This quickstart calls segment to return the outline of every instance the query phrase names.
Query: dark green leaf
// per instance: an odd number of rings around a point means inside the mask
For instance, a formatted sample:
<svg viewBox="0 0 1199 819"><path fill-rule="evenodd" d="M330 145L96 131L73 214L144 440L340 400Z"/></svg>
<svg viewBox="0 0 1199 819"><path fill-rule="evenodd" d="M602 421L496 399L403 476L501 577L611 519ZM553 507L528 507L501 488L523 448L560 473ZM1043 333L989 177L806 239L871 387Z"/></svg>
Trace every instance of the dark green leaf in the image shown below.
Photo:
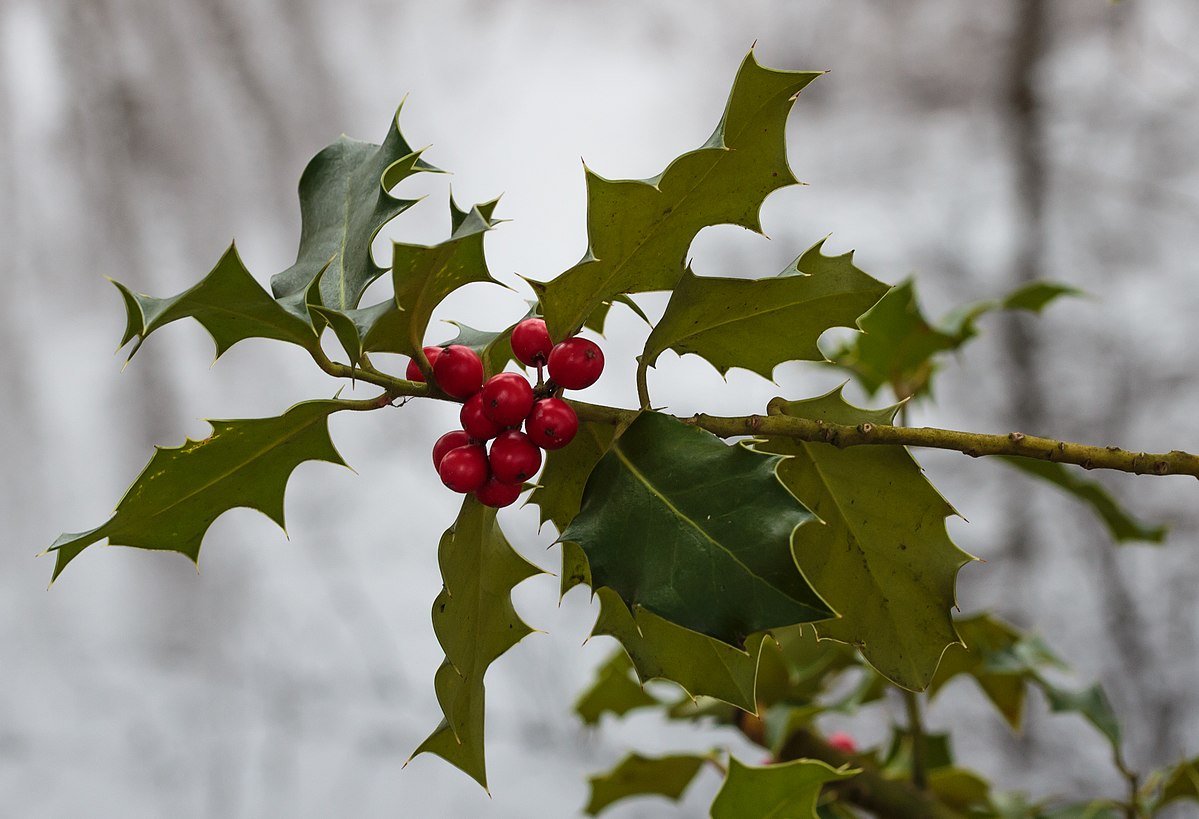
<svg viewBox="0 0 1199 819"><path fill-rule="evenodd" d="M834 326L856 327L855 320L887 292L888 287L872 278L853 265L851 252L834 258L822 254L823 239L774 278L755 280L701 277L687 270L672 295L665 312L647 340L642 359L652 367L664 350L671 349L681 355L692 352L709 361L722 375L736 365L770 378L776 365L791 360L824 360L816 342L821 333Z"/></svg>
<svg viewBox="0 0 1199 819"><path fill-rule="evenodd" d="M397 110L382 146L342 137L318 153L307 166L300 180L301 235L296 264L272 278L272 289L276 299L307 292L313 281L320 277L319 296L322 306L343 311L356 308L366 287L386 270L372 260L371 243L385 224L420 200L399 199L387 193L404 179L416 173L439 171L420 159L420 151L413 151L400 132Z"/></svg>
<svg viewBox="0 0 1199 819"><path fill-rule="evenodd" d="M775 474L780 460L737 445L727 445L709 433L657 412L641 412L599 461L587 483L580 511L559 539L578 543L587 555L594 588L609 586L631 607L640 606L683 627L741 647L747 635L770 628L828 618L832 613L799 572L791 551L791 538L798 525L812 516L782 487Z"/></svg>
<svg viewBox="0 0 1199 819"><path fill-rule="evenodd" d="M888 679L905 688L921 691L927 686L946 646L960 642L950 617L957 571L973 558L954 546L947 533L944 519L955 511L924 477L919 466L906 449L898 447L854 447L841 450L830 444L775 438L759 447L789 457L778 469L784 483L822 522L805 523L797 532L795 555L804 574L842 617L815 625L819 635L857 646L867 661ZM838 389L819 398L780 404L784 415L855 425L862 423L890 424L896 409L864 410L847 404Z"/></svg>
<svg viewBox="0 0 1199 819"><path fill-rule="evenodd" d="M414 753L431 752L448 760L487 788L484 761L484 676L489 665L531 631L514 610L510 596L513 586L541 571L518 555L507 541L497 523L495 511L467 495L457 520L442 536L438 555L445 587L435 600L432 613L434 630L447 658L435 676L435 687L445 720Z"/></svg>
<svg viewBox="0 0 1199 819"><path fill-rule="evenodd" d="M748 819L759 817L777 817L781 819L816 819L816 802L824 784L849 778L857 774L857 769L835 769L826 763L818 760L799 760L761 767L746 766L735 758L730 758L728 775L711 807L711 819Z"/></svg>
<svg viewBox="0 0 1199 819"><path fill-rule="evenodd" d="M100 526L83 533L61 535L47 551L57 554L53 579L87 546L107 538L110 544L179 552L197 562L203 536L213 521L230 508L245 507L259 510L283 528L284 524L284 489L293 470L304 461L316 460L345 465L329 437L327 422L329 414L348 407L344 401L328 400L299 403L279 417L237 420L211 420L213 434L201 440L188 440L178 448L159 448L124 496L110 519Z"/></svg>
<svg viewBox="0 0 1199 819"><path fill-rule="evenodd" d="M683 273L685 257L696 234L707 225L732 224L760 232L759 209L767 194L797 182L786 161L785 121L798 93L820 73L776 71L759 66L751 51L740 67L723 118L705 145L676 159L660 176L651 179L611 181L587 170L589 248L580 262L545 285L542 302L551 336L559 340L577 331L601 305L622 294L673 289Z"/></svg>
<svg viewBox="0 0 1199 819"><path fill-rule="evenodd" d="M928 789L945 805L966 815L981 813L987 816L990 806L990 786L987 781L974 772L966 769L953 767L941 767L928 772L927 779Z"/></svg>
<svg viewBox="0 0 1199 819"><path fill-rule="evenodd" d="M751 713L756 712L755 679L763 636L757 633L746 640L746 650L740 650L710 637L681 627L640 607L629 610L613 590L605 587L596 590L602 609L591 636L607 635L615 638L623 645L643 683L655 678L665 679L680 685L693 697L707 696L726 702Z"/></svg>
<svg viewBox="0 0 1199 819"><path fill-rule="evenodd" d="M608 806L620 800L637 796L658 795L677 800L699 771L706 759L700 756L680 755L652 758L633 753L626 758L609 773L589 778L591 793L585 812L590 816L596 815Z"/></svg>
<svg viewBox="0 0 1199 819"><path fill-rule="evenodd" d="M255 281L242 262L235 247L231 245L209 274L197 284L175 297L157 298L134 292L118 282L113 282L120 292L126 306L127 324L121 347L136 337L137 342L128 355L131 359L151 332L176 320L189 317L194 318L209 332L215 344L218 358L237 342L247 338L265 338L290 342L310 350L318 348L318 336L305 310L300 313L292 312L276 301Z"/></svg>
<svg viewBox="0 0 1199 819"><path fill-rule="evenodd" d="M911 778L912 766L915 755L916 739L905 729L893 725L890 743L883 757L883 766L887 775L891 778ZM922 752L922 761L926 771L935 771L939 769L950 768L954 763L949 734L923 733L919 739Z"/></svg>
<svg viewBox="0 0 1199 819"><path fill-rule="evenodd" d="M597 725L605 712L620 716L637 708L660 704L658 700L646 692L642 684L632 676L633 666L628 654L622 649L617 649L606 663L597 670L593 684L576 700L575 711L587 725Z"/></svg>
<svg viewBox="0 0 1199 819"><path fill-rule="evenodd" d="M1164 540L1167 530L1165 526L1152 526L1137 519L1122 507L1099 482L1083 477L1076 468L1053 462L1027 458L1000 456L1001 461L1018 470L1055 485L1091 507L1104 523L1116 542L1139 541L1159 543Z"/></svg>

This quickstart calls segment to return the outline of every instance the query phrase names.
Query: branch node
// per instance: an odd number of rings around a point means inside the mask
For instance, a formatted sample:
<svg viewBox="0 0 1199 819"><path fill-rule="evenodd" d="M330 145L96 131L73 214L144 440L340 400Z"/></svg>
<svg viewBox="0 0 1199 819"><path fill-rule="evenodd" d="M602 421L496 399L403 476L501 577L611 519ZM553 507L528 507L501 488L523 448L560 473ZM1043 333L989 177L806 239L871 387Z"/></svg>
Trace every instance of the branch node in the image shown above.
<svg viewBox="0 0 1199 819"><path fill-rule="evenodd" d="M1024 441L1025 437L1024 433L1018 432L1011 432L1008 436L1009 440L1013 443L1018 445Z"/></svg>
<svg viewBox="0 0 1199 819"><path fill-rule="evenodd" d="M1093 459L1087 458L1079 465L1086 470L1090 470L1094 468L1094 464Z"/></svg>
<svg viewBox="0 0 1199 819"><path fill-rule="evenodd" d="M1166 475L1169 471L1169 464L1165 461L1158 461L1153 464L1152 471L1154 475Z"/></svg>
<svg viewBox="0 0 1199 819"><path fill-rule="evenodd" d="M746 425L752 432L757 433L760 429L762 424L762 420L761 416L754 414L749 417Z"/></svg>
<svg viewBox="0 0 1199 819"><path fill-rule="evenodd" d="M863 435L867 437L871 435L874 430L874 425L868 422L864 422L857 427L858 431Z"/></svg>
<svg viewBox="0 0 1199 819"><path fill-rule="evenodd" d="M973 458L976 458L980 456L979 450L972 448L969 449L963 450L963 454Z"/></svg>

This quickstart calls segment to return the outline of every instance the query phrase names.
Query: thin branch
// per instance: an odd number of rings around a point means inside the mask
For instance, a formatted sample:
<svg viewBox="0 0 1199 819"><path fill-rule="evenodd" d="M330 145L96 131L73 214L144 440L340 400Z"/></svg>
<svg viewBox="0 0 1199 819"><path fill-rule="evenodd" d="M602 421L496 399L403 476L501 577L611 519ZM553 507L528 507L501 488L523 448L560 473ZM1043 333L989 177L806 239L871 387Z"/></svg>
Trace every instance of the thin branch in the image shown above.
<svg viewBox="0 0 1199 819"><path fill-rule="evenodd" d="M902 693L905 703L908 721L908 732L912 742L912 750L911 779L913 786L919 790L923 791L927 789L925 751L925 735L920 706L919 695L915 692L904 689Z"/></svg>
<svg viewBox="0 0 1199 819"><path fill-rule="evenodd" d="M1112 446L1095 446L1028 435L1018 432L1003 435L974 433L926 427L917 428L865 423L856 426L776 414L779 403L777 398L769 407L771 414L729 417L698 414L680 420L725 438L740 436L780 437L831 444L840 448L864 445L914 446L958 451L970 456L1015 456L1076 465L1089 469L1109 469L1136 474L1199 476L1199 455L1177 450L1166 453L1135 452ZM630 422L638 411L575 402L571 402L581 420L617 424Z"/></svg>
<svg viewBox="0 0 1199 819"><path fill-rule="evenodd" d="M643 357L639 357L636 373L636 385L640 408L648 410L651 406L651 400L648 388L647 374L648 366Z"/></svg>

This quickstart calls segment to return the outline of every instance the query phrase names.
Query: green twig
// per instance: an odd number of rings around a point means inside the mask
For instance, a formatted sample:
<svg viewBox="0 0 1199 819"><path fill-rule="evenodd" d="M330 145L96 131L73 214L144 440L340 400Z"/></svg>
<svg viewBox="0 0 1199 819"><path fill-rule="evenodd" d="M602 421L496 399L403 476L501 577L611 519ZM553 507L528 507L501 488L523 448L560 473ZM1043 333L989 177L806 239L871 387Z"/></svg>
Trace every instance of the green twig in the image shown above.
<svg viewBox="0 0 1199 819"><path fill-rule="evenodd" d="M927 787L925 763L925 735L920 707L919 695L915 692L904 689L902 692L906 707L908 726L908 731L912 744L911 780L914 787L923 792Z"/></svg>

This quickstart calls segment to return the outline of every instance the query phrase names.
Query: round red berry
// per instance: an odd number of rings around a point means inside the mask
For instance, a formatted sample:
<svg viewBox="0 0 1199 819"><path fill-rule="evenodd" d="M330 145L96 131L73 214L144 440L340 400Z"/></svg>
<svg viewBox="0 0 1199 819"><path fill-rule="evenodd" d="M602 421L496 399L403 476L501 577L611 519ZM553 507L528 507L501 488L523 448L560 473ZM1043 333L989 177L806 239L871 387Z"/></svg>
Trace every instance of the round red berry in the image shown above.
<svg viewBox="0 0 1199 819"><path fill-rule="evenodd" d="M451 345L443 349L434 366L434 375L438 386L447 394L456 398L465 399L476 393L481 389L483 381L483 366L478 354L468 347L461 345Z"/></svg>
<svg viewBox="0 0 1199 819"><path fill-rule="evenodd" d="M507 430L499 435L491 445L489 460L492 476L501 483L521 484L535 475L542 463L541 451L525 433L518 430Z"/></svg>
<svg viewBox="0 0 1199 819"><path fill-rule="evenodd" d="M443 458L452 450L467 445L471 443L470 436L465 430L454 430L443 435L435 442L432 452L432 456L435 469L439 469Z"/></svg>
<svg viewBox="0 0 1199 819"><path fill-rule="evenodd" d="M551 379L557 384L567 389L583 389L595 383L603 371L604 359L601 349L593 342L582 337L572 337L554 346L548 358L548 366Z"/></svg>
<svg viewBox="0 0 1199 819"><path fill-rule="evenodd" d="M535 403L525 423L525 429L530 439L538 446L547 450L558 449L567 445L577 433L578 421L576 413L566 402L558 398L545 398Z"/></svg>
<svg viewBox="0 0 1199 819"><path fill-rule="evenodd" d="M492 477L475 491L476 498L485 505L496 508L500 508L508 506L515 502L522 490L522 486L518 484L503 483Z"/></svg>
<svg viewBox="0 0 1199 819"><path fill-rule="evenodd" d="M484 384L481 392L482 400L482 411L487 418L503 427L518 425L528 416L534 401L533 389L526 377L515 372L506 372L495 375Z"/></svg>
<svg viewBox="0 0 1199 819"><path fill-rule="evenodd" d="M857 749L855 741L849 734L842 732L834 732L829 734L826 740L829 746L845 753L850 754L855 753Z"/></svg>
<svg viewBox="0 0 1199 819"><path fill-rule="evenodd" d="M473 394L463 405L460 412L460 419L463 429L470 437L479 441L489 440L502 432L506 425L497 424L485 415L483 394L481 392Z"/></svg>
<svg viewBox="0 0 1199 819"><path fill-rule="evenodd" d="M517 359L527 366L535 366L546 363L553 346L544 320L539 318L529 318L518 323L513 329L511 335L511 344L513 352Z"/></svg>
<svg viewBox="0 0 1199 819"><path fill-rule="evenodd" d="M406 372L406 378L411 381L424 382L425 378L419 367L415 358L409 361ZM423 350L431 368L432 368L444 348L437 346L424 347Z"/></svg>
<svg viewBox="0 0 1199 819"><path fill-rule="evenodd" d="M489 470L486 453L482 445L469 445L456 448L445 454L438 468L439 475L443 483L453 491L465 494L476 490L488 480Z"/></svg>

